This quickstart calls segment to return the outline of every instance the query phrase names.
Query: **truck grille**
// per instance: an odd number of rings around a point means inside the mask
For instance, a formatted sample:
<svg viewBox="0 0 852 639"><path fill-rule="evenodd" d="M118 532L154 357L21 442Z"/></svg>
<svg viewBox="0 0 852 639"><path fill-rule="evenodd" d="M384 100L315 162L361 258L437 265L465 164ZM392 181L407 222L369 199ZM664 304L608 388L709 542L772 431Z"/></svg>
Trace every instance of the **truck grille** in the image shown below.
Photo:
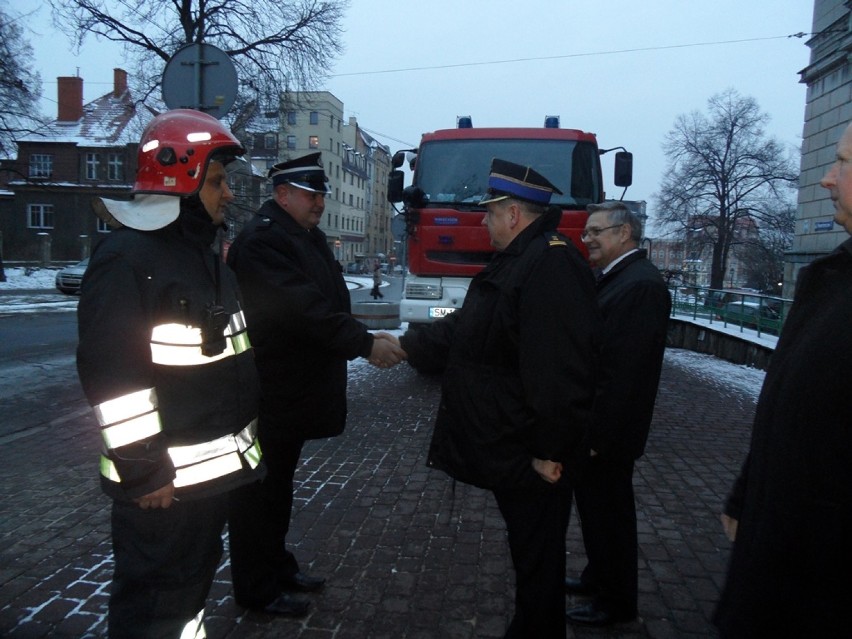
<svg viewBox="0 0 852 639"><path fill-rule="evenodd" d="M442 288L440 285L432 284L424 284L413 282L411 283L407 283L405 289L405 297L409 299L441 299L442 295Z"/></svg>

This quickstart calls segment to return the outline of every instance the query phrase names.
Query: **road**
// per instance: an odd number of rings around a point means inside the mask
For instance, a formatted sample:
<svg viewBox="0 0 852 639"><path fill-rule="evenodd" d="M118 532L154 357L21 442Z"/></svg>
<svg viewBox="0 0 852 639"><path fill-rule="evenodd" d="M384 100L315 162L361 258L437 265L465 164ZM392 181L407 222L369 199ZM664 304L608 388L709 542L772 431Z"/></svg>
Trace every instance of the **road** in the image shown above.
<svg viewBox="0 0 852 639"><path fill-rule="evenodd" d="M77 328L76 313L67 312L63 313L31 313L0 316L0 366L19 361L32 361L72 352L77 342Z"/></svg>
<svg viewBox="0 0 852 639"><path fill-rule="evenodd" d="M54 290L24 292L8 291L0 296L0 367L18 362L29 362L72 353L77 341L76 313L73 312L77 297L58 295ZM402 276L385 276L386 285L380 289L386 301L397 301L401 298ZM13 298L22 305L25 297L28 306L58 312L27 312L3 313L3 302ZM370 286L356 285L349 290L352 301L370 301Z"/></svg>

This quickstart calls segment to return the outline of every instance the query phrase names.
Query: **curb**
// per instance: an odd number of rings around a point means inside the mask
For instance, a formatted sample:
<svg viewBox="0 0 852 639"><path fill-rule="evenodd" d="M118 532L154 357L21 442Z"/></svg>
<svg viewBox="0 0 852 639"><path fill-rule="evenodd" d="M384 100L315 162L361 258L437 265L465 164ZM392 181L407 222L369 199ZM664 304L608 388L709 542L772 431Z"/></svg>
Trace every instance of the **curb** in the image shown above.
<svg viewBox="0 0 852 639"><path fill-rule="evenodd" d="M401 323L399 312L399 302L391 302L364 301L364 302L352 302L352 316L366 325L369 329L395 329L400 327Z"/></svg>

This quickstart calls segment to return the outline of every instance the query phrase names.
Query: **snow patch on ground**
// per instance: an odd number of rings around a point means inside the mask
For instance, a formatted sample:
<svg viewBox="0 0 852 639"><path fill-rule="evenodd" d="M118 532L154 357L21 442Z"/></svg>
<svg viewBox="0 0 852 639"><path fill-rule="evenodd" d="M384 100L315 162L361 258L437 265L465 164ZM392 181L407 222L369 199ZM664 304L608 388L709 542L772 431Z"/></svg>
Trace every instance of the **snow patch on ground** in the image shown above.
<svg viewBox="0 0 852 639"><path fill-rule="evenodd" d="M731 363L708 354L697 353L689 350L667 349L665 356L666 361L682 369L688 370L701 377L712 381L718 385L746 395L757 401L765 376L765 371Z"/></svg>
<svg viewBox="0 0 852 639"><path fill-rule="evenodd" d="M60 269L41 268L33 270L28 274L25 268L5 268L4 271L7 282L0 282L0 290L33 289L54 289L56 273Z"/></svg>

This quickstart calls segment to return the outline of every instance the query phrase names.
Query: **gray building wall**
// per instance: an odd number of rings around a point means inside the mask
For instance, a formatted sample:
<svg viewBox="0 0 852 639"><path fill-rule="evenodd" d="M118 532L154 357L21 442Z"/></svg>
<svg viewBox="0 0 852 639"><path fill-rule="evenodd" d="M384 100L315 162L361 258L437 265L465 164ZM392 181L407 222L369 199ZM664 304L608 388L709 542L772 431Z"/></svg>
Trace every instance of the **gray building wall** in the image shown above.
<svg viewBox="0 0 852 639"><path fill-rule="evenodd" d="M812 30L814 34L807 43L811 51L809 66L800 72L801 80L807 87L796 226L792 249L785 255L784 296L792 296L799 269L820 256L830 252L848 236L842 229L833 223L833 205L819 182L834 161L836 143L845 127L852 119L852 70L850 66L850 53L852 49L852 0L815 0Z"/></svg>

